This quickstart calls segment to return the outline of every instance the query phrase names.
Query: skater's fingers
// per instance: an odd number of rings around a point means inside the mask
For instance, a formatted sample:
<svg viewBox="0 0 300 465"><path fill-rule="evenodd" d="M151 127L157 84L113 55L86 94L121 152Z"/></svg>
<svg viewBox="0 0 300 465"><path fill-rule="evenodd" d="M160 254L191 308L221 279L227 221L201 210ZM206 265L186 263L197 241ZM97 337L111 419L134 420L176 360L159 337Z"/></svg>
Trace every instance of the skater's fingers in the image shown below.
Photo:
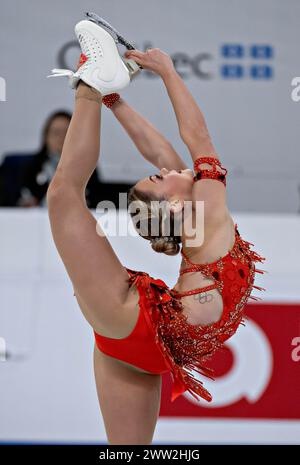
<svg viewBox="0 0 300 465"><path fill-rule="evenodd" d="M125 52L126 57L131 56L131 55L134 56L142 58L144 55L144 53L136 49L128 51Z"/></svg>
<svg viewBox="0 0 300 465"><path fill-rule="evenodd" d="M135 53L131 53L124 56L128 59L132 59L137 63L143 65L145 61L143 57L144 56L141 56Z"/></svg>
<svg viewBox="0 0 300 465"><path fill-rule="evenodd" d="M143 66L144 68L145 64L144 60L138 57L130 55L128 58L133 60L134 61L139 65Z"/></svg>

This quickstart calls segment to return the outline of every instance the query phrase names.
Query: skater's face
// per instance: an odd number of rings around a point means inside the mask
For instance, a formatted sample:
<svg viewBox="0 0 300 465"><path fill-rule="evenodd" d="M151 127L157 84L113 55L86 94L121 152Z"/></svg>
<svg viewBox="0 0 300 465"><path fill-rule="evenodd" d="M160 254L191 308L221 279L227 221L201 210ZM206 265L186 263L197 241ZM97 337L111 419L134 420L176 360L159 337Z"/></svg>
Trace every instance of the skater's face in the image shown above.
<svg viewBox="0 0 300 465"><path fill-rule="evenodd" d="M70 121L67 117L61 116L57 116L52 121L48 130L46 138L46 144L49 152L54 153L61 154L65 138Z"/></svg>
<svg viewBox="0 0 300 465"><path fill-rule="evenodd" d="M166 168L162 168L159 172L143 179L138 182L135 186L138 190L149 194L153 194L153 198L164 198L167 200L178 198L182 200L192 200L193 175L193 171L189 169L181 170L167 170Z"/></svg>

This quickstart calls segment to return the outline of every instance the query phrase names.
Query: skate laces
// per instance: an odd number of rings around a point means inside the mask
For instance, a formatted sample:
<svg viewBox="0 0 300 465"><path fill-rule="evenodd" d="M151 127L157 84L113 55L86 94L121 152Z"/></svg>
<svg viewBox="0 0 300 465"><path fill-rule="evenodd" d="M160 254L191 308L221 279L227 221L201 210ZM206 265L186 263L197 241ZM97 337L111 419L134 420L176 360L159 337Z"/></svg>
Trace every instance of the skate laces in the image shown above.
<svg viewBox="0 0 300 465"><path fill-rule="evenodd" d="M73 79L73 78L78 76L83 72L86 67L85 63L87 62L89 58L86 54L82 53L81 53L79 58L79 62L78 62L76 71L75 72L71 70L67 69L63 69L55 68L51 70L51 74L46 77L68 76L71 84ZM77 71L81 70L80 71L80 72Z"/></svg>
<svg viewBox="0 0 300 465"><path fill-rule="evenodd" d="M73 77L73 76L75 73L71 70L65 69L61 69L55 68L51 70L51 73L53 74L48 75L47 78L52 77L62 76L66 76Z"/></svg>
<svg viewBox="0 0 300 465"><path fill-rule="evenodd" d="M73 87L78 79L82 74L91 62L96 61L99 57L103 56L103 51L101 45L97 39L92 35L86 31L84 33L80 32L77 37L82 51L79 62L79 67L75 72L71 70L67 69L63 69L55 68L51 70L51 74L46 77L53 77L68 76L71 87Z"/></svg>
<svg viewBox="0 0 300 465"><path fill-rule="evenodd" d="M90 63L90 62L97 61L98 58L103 56L103 51L101 45L97 39L93 35L86 31L84 33L80 32L77 37L82 51L79 61L78 68L74 73L72 70L55 68L51 70L51 74L46 77L68 76L70 80L79 76L83 73Z"/></svg>

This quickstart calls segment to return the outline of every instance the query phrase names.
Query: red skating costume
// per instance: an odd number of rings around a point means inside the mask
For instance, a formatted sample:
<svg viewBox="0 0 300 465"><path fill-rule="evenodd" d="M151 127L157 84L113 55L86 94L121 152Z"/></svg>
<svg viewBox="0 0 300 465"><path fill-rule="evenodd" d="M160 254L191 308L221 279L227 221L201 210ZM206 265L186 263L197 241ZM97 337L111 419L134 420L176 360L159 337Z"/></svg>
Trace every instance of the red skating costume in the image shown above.
<svg viewBox="0 0 300 465"><path fill-rule="evenodd" d="M140 314L135 327L130 335L123 339L113 339L101 336L94 331L97 347L104 353L155 374L171 373L173 382L171 400L172 402L186 390L198 400L197 395L209 402L213 399L211 394L203 387L203 383L192 375L191 370L213 379L213 370L205 367L205 363L217 349L222 348L225 341L234 334L245 318L244 307L248 299L261 300L250 295L253 289L266 290L254 285L255 273L265 273L255 267L255 262L266 260L249 247L254 245L242 239L235 223L235 242L233 248L223 257L212 263L204 264L192 264L181 250L181 254L187 267L181 270L180 274L199 270L208 278L214 281L214 284L181 293L169 288L163 280L153 278L147 273L126 268L129 275L129 285L135 284L139 293ZM181 296L195 294L214 288L218 288L223 298L223 312L219 321L208 325L190 325L182 311ZM222 167L219 160L213 157L201 157L194 161L194 182L207 178L214 179L221 182L226 186L226 178L227 170ZM202 163L212 164L212 170L199 168ZM216 164L223 168L225 175L216 169Z"/></svg>

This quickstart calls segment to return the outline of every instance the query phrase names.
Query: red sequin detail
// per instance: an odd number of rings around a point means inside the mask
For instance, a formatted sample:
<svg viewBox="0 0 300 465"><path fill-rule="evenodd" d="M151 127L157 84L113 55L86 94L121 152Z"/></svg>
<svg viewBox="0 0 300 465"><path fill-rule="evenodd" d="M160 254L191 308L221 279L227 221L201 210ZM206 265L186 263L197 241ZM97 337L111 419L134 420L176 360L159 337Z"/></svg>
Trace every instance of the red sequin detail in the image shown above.
<svg viewBox="0 0 300 465"><path fill-rule="evenodd" d="M212 401L212 396L203 385L202 381L193 376L192 370L214 380L214 370L204 365L217 350L224 348L224 342L236 332L240 324L244 325L245 315L244 311L245 305L249 299L261 300L251 295L253 288L261 290L266 289L254 285L255 273L264 273L265 270L257 270L254 263L266 260L249 247L254 245L242 239L235 223L235 241L231 250L223 257L211 263L196 264L191 262L181 249L182 256L188 267L181 270L180 274L188 272L199 271L214 283L205 287L179 293L175 289L171 289L160 279L154 279L144 272L129 270L134 274L130 279L143 288L141 292L141 300L147 321L150 326L154 331L156 344L164 356L165 361L173 379L171 402L187 390L197 401L200 397L209 402ZM183 306L180 296L203 292L209 289L217 288L223 298L223 311L219 321L206 325L193 325L187 322L187 316L183 314ZM215 176L220 173L216 172L216 165L221 166L219 160L212 157L203 157L195 160L195 171L200 163L214 162L213 170L200 170L205 177L221 180L225 184L225 175L223 180Z"/></svg>
<svg viewBox="0 0 300 465"><path fill-rule="evenodd" d="M170 288L160 279L153 279L145 272L136 272L132 279L138 278L144 288L142 293L145 297L145 314L148 321L155 333L155 340L165 359L173 380L171 402L187 390L197 401L199 396L209 402L212 400L212 396L204 387L202 381L194 377L191 371L195 371L201 375L214 379L214 370L205 366L205 362L211 358L215 351L224 347L224 342L234 334L240 324L244 325L244 308L249 298L260 300L256 297L250 296L253 288L265 290L254 285L255 271L264 272L264 270L256 270L254 262L266 260L248 247L252 244L242 239L235 224L235 243L231 250L223 257L213 263L199 264L191 263L183 254L190 266L189 271L201 271L207 278L215 281L215 288L219 289L223 299L223 312L219 321L208 325L193 325L187 322L187 316L183 314L183 307L178 292ZM227 275L229 271L235 275L235 280L228 279ZM239 273L243 269L243 276Z"/></svg>
<svg viewBox="0 0 300 465"><path fill-rule="evenodd" d="M201 291L201 292L205 292L210 290L218 288L218 284L214 283L216 284L211 284L204 287L198 288L192 290L184 291L180 293L174 289L172 289L173 293L176 293L176 298L180 297L197 294ZM184 272L190 271L188 270L181 270ZM182 272L179 274L183 274Z"/></svg>
<svg viewBox="0 0 300 465"><path fill-rule="evenodd" d="M215 157L198 157L194 162L194 171L195 173L194 178L194 182L203 179L214 179L222 182L226 187L226 181L227 169L221 166L220 160ZM207 163L212 165L212 170L200 168L201 163ZM217 165L223 170L225 170L225 174L217 170Z"/></svg>
<svg viewBox="0 0 300 465"><path fill-rule="evenodd" d="M102 103L108 107L109 108L111 108L114 103L120 99L120 94L118 93L112 93L107 95L102 98Z"/></svg>

